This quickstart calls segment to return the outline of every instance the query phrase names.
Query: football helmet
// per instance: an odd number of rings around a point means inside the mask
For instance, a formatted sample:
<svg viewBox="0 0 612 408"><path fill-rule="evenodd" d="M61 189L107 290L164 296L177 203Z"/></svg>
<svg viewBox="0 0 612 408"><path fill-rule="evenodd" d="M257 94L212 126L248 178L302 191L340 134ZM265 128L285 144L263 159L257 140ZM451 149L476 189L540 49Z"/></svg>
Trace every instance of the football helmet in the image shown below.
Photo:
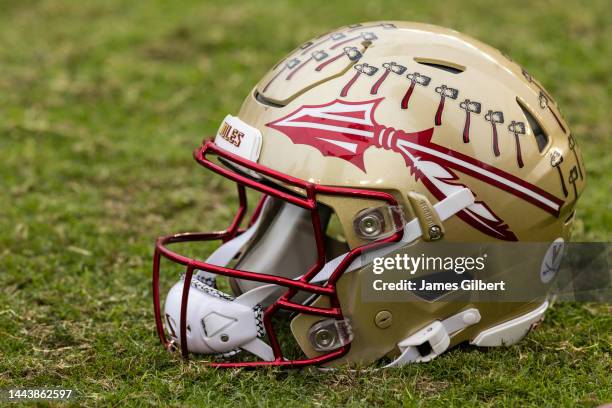
<svg viewBox="0 0 612 408"><path fill-rule="evenodd" d="M247 96L238 114L224 117L216 135L194 151L195 161L237 185L239 207L228 229L218 232L186 233L158 238L155 249L153 276L154 311L159 338L166 347L180 349L183 355L206 354L212 365L221 367L318 365L326 367L369 363L384 359L388 367L429 360L463 341L482 347L509 345L519 341L542 316L549 305L544 291L532 298L505 302L459 294L454 290L432 293L406 292L402 301L365 298L364 278L373 276L375 260L383 257L440 255L453 243L489 244L522 241L552 244L568 241L576 204L585 184L585 169L578 147L553 98L527 71L496 49L457 32L432 25L400 22L370 22L343 27L302 44L268 72ZM517 268L492 263L479 275L482 279L510 270L509 276L545 287L549 280L540 278L541 259L524 259ZM162 300L160 296L160 266L162 258L184 266L185 272ZM220 245L204 260L179 254L177 243L219 241ZM262 193L258 204L248 217L247 189ZM425 279L429 272L418 271L412 276Z"/></svg>

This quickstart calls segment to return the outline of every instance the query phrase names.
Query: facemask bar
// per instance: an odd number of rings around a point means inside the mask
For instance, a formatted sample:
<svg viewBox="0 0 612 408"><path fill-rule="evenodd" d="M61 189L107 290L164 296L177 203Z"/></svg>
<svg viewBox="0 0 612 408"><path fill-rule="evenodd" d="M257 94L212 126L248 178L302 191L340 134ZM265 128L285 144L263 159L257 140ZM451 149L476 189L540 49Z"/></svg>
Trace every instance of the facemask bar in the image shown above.
<svg viewBox="0 0 612 408"><path fill-rule="evenodd" d="M174 345L167 340L162 322L159 291L159 271L161 256L186 267L182 295L179 327L180 333L180 347L183 357L188 358L189 352L187 345L186 326L187 305L189 298L190 285L194 272L204 271L233 278L250 280L277 285L286 288L286 292L275 301L265 310L263 320L270 345L274 353L274 361L234 362L211 362L211 366L233 368L256 366L276 366L295 367L321 364L340 357L349 351L350 343L315 358L299 360L285 360L270 319L281 309L341 320L343 316L336 291L336 282L355 259L364 252L388 243L400 241L404 229L400 229L390 236L354 249L349 252L330 275L328 280L321 286L310 282L326 264L325 254L324 233L317 207L317 194L340 196L379 200L390 206L398 206L397 202L392 195L385 192L317 185L282 173L250 161L221 149L211 141L207 141L199 148L194 151L194 158L203 166L235 182L238 186L239 206L236 215L227 229L223 231L179 234L158 238L155 249L153 268L153 295L155 319L158 336L166 348L170 348ZM225 243L245 231L239 228L248 209L245 187L252 188L262 193L285 201L310 211L317 253L317 260L305 274L295 280L277 276L228 268L203 262L180 255L167 248L169 244L186 242L220 240ZM289 186L298 188L306 192L306 197L299 196L230 170L210 160L206 155L210 154L225 159ZM300 291L329 297L331 308L323 308L304 305L291 300ZM261 210L263 199L254 212L248 225L252 225Z"/></svg>

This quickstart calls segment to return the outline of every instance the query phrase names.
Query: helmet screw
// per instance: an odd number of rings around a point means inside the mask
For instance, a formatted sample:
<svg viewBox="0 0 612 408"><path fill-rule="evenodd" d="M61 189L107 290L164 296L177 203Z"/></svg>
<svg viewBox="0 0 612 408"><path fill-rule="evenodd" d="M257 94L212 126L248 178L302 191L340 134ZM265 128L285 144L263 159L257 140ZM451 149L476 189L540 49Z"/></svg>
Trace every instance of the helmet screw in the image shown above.
<svg viewBox="0 0 612 408"><path fill-rule="evenodd" d="M442 230L439 225L434 225L430 227L428 232L431 240L437 240L441 238L442 236Z"/></svg>
<svg viewBox="0 0 612 408"><path fill-rule="evenodd" d="M376 326L382 329L385 329L391 326L392 322L392 313L386 310L382 310L377 313L375 317L375 322Z"/></svg>
<svg viewBox="0 0 612 408"><path fill-rule="evenodd" d="M366 237L374 237L382 232L382 226L381 219L373 214L369 214L362 218L359 223L360 232Z"/></svg>
<svg viewBox="0 0 612 408"><path fill-rule="evenodd" d="M314 333L314 339L315 345L321 348L325 349L331 346L335 341L335 337L336 337L334 333L328 329L324 328L321 328Z"/></svg>
<svg viewBox="0 0 612 408"><path fill-rule="evenodd" d="M226 334L221 334L220 336L220 340L223 342L225 342L229 341L229 336Z"/></svg>

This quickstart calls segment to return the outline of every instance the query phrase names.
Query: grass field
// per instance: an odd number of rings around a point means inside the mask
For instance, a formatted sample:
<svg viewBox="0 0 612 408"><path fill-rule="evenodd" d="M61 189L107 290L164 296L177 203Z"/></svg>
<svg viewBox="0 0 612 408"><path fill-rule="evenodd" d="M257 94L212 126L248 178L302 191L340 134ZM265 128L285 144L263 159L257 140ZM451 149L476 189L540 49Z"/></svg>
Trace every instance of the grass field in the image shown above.
<svg viewBox="0 0 612 408"><path fill-rule="evenodd" d="M498 3L482 0L443 2L373 1L344 3L317 0L289 1L139 2L21 1L0 0L0 335L0 387L63 387L77 390L76 405L97 406L185 405L202 406L402 405L445 406L482 405L497 406L593 406L612 401L612 309L611 305L557 304L538 329L517 346L485 352L466 347L454 350L428 364L375 373L292 371L217 372L163 351L155 335L150 296L150 266L154 237L170 232L223 227L231 216L234 187L207 174L191 158L191 150L215 130L225 113L237 111L245 94L266 70L298 43L337 26L363 20L394 19L421 21L450 26L494 45L522 64L555 95L583 150L589 178L586 192L579 205L575 240L609 242L611 229L610 81L612 18L609 1L523 1Z"/></svg>

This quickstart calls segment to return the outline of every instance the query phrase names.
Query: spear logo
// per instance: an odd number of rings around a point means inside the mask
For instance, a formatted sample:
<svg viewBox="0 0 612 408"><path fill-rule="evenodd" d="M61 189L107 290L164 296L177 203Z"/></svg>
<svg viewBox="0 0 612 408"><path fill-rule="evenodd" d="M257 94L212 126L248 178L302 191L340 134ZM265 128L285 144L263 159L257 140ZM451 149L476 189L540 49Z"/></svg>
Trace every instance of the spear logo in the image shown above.
<svg viewBox="0 0 612 408"><path fill-rule="evenodd" d="M375 119L376 108L384 98L360 102L348 102L337 99L324 105L305 105L286 116L265 125L285 134L293 143L309 145L317 149L325 156L330 156L346 160L365 172L364 152L371 147L394 151L401 155L416 180L420 180L437 199L442 200L456 191L467 186L460 183L455 171L471 176L516 196L558 217L563 201L549 193L519 178L469 156L432 142L433 128L410 133L380 124ZM457 214L463 221L491 236L499 239L512 241L517 239L506 223L496 215L484 201L477 201Z"/></svg>

